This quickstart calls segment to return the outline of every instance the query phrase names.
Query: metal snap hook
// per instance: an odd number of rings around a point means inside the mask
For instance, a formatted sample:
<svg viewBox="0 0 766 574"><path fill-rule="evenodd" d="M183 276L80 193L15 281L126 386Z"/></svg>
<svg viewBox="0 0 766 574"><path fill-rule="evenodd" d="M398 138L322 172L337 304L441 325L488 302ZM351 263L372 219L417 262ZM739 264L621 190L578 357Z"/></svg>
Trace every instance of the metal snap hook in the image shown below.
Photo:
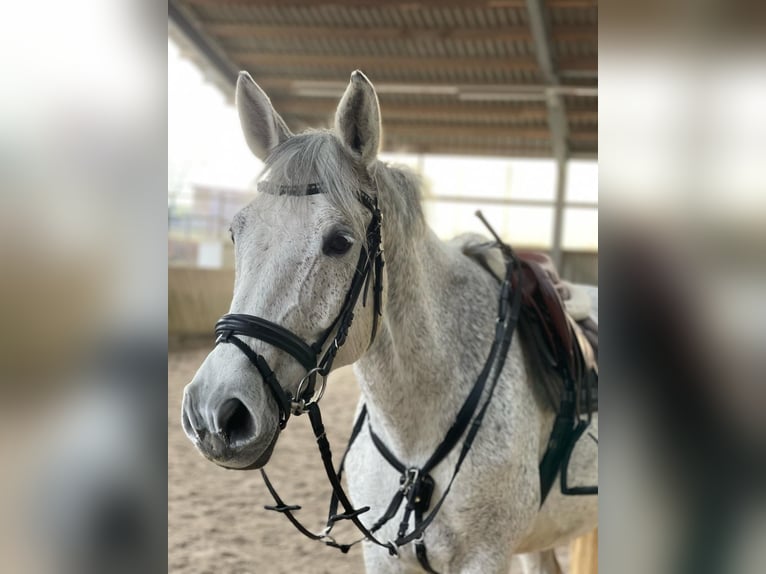
<svg viewBox="0 0 766 574"><path fill-rule="evenodd" d="M307 405L305 401L303 399L296 401L290 401L292 415L293 414L298 416L304 413Z"/></svg>
<svg viewBox="0 0 766 574"><path fill-rule="evenodd" d="M414 484L419 480L420 469L412 467L406 470L400 479L401 486L400 487L400 491L406 495Z"/></svg>

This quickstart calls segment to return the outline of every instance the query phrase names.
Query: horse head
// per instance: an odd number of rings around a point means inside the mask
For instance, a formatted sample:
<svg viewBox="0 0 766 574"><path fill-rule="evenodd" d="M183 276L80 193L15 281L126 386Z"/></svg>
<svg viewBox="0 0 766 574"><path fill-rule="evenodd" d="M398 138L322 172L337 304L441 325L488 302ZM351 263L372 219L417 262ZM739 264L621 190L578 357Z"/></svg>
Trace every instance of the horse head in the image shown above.
<svg viewBox="0 0 766 574"><path fill-rule="evenodd" d="M350 288L368 260L370 230L376 211L359 198L376 201L375 171L381 130L378 100L372 84L360 71L355 71L337 109L334 129L293 135L264 92L246 72L239 75L236 92L236 104L246 141L253 154L265 163L255 198L233 218L230 230L235 251L235 283L229 316L261 318L312 346L320 357L337 341L336 331L343 326L337 319L347 310L354 313L342 345L336 346L331 363L336 368L356 361L368 346L377 311L364 295L348 304ZM206 458L222 466L236 469L259 468L268 462L286 417L280 397L300 398L309 368L284 346L252 336L237 339L248 348L251 357L260 356L267 367L263 370L236 345L217 344L185 389L182 410L183 429ZM267 372L274 372L274 380L269 382Z"/></svg>

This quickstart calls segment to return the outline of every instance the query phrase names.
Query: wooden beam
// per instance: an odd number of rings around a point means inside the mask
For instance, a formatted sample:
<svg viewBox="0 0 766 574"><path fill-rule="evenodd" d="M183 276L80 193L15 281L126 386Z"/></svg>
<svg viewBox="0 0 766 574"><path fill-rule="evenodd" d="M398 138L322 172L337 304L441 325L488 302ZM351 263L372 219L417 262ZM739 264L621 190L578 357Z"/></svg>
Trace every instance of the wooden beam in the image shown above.
<svg viewBox="0 0 766 574"><path fill-rule="evenodd" d="M566 187L568 144L568 123L563 99L560 94L550 93L547 103L548 107L548 124L550 128L553 154L556 161L557 175L556 179L554 221L551 245L551 257L557 269L562 267L562 243L565 193ZM542 76L549 85L559 85L559 79L553 60L549 18L546 13L545 0L526 0L528 22L534 39L535 51ZM559 60L559 68L567 67Z"/></svg>
<svg viewBox="0 0 766 574"><path fill-rule="evenodd" d="M598 120L598 111L582 110L576 110L568 109L566 112L567 119L570 121L592 121L594 122Z"/></svg>
<svg viewBox="0 0 766 574"><path fill-rule="evenodd" d="M518 146L479 145L461 144L455 144L440 142L415 142L404 140L389 140L383 139L383 152L391 152L454 155L479 156L506 157L551 158L553 153L547 147L533 148Z"/></svg>
<svg viewBox="0 0 766 574"><path fill-rule="evenodd" d="M450 195L438 194L436 195L424 195L422 200L427 201L462 203L473 203L495 205L500 205L526 207L553 207L554 203L552 199L548 200L522 199L490 197L467 195ZM589 209L598 208L598 202L567 202L566 207L582 209Z"/></svg>
<svg viewBox="0 0 766 574"><path fill-rule="evenodd" d="M398 102L388 102L381 97L381 112L384 119L396 118L401 119L422 119L443 116L442 121L471 121L483 116L501 117L508 120L545 121L548 113L544 107L523 107L503 105L483 105L479 103L421 103L413 104ZM281 114L293 114L311 117L321 117L334 113L338 103L338 98L290 98L272 98L274 106Z"/></svg>
<svg viewBox="0 0 766 574"><path fill-rule="evenodd" d="M419 10L433 8L455 7L484 9L525 8L525 0L184 0L185 4L208 5L234 5L264 7L281 7L285 6L300 7L342 6L352 8L399 8L405 10ZM556 8L598 8L598 0L547 0L548 6Z"/></svg>
<svg viewBox="0 0 766 574"><path fill-rule="evenodd" d="M170 0L168 6L169 33L173 34L173 30L177 29L183 39L182 43L187 43L194 47L194 51L199 53L202 58L208 62L211 67L220 77L220 84L230 83L233 88L237 77L237 68L215 43L198 29L182 7L178 7L176 1ZM199 67L204 69L204 65Z"/></svg>
<svg viewBox="0 0 766 574"><path fill-rule="evenodd" d="M511 83L497 84L446 83L438 81L397 82L375 80L374 84L379 97L384 98L390 94L413 96L441 96L452 97L465 102L487 102L502 103L494 96L503 95L535 95L540 101L544 101L550 92L568 97L589 98L597 98L597 87L570 85L560 85L552 86L529 84L515 84ZM290 94L308 98L340 98L348 85L348 76L344 72L343 79L322 79L287 77L283 75L268 75L254 73L256 82L272 96L278 99L277 94Z"/></svg>
<svg viewBox="0 0 766 574"><path fill-rule="evenodd" d="M405 40L418 39L463 41L470 40L483 40L530 41L532 37L529 29L524 26L476 28L465 28L445 27L435 28L413 27L350 27L328 26L274 25L263 25L252 23L230 22L206 22L205 29L214 35L223 38L244 37L277 39L298 37L314 39L318 38L371 39L394 39ZM562 41L597 42L598 31L596 26L586 25L558 25L552 27L552 39L557 42Z"/></svg>
<svg viewBox="0 0 766 574"><path fill-rule="evenodd" d="M441 138L481 137L494 138L545 140L550 139L550 132L547 127L543 128L524 128L490 125L457 125L405 123L385 122L383 126L384 134L388 133L418 138L436 137Z"/></svg>
<svg viewBox="0 0 766 574"><path fill-rule="evenodd" d="M460 123L460 128L470 125L483 126L491 122L496 126L500 123L511 123L521 121L546 122L548 113L544 110L512 110L492 111L488 110L478 111L469 110L457 111L448 115L434 115L429 113L428 106L416 106L409 110L407 106L396 107L381 106L381 111L384 122L394 120L425 120L447 126ZM335 106L314 106L314 110L303 106L285 106L275 102L275 108L286 118L294 118L308 125L315 124L323 124L335 114ZM576 140L597 141L598 137L597 132L584 130L573 131L570 126L570 138ZM591 116L595 119L596 114L592 112L570 112L570 116ZM507 129L514 129L514 125L507 125Z"/></svg>
<svg viewBox="0 0 766 574"><path fill-rule="evenodd" d="M574 132L570 130L568 135L569 139L579 142L598 142L598 133L594 131L576 131Z"/></svg>
<svg viewBox="0 0 766 574"><path fill-rule="evenodd" d="M580 42L589 41L598 42L598 27L594 25L565 25L559 24L557 25L552 25L550 29L551 31L552 41L556 42L563 41L576 41Z"/></svg>
<svg viewBox="0 0 766 574"><path fill-rule="evenodd" d="M478 124L453 124L433 123L393 122L384 120L383 125L384 133L388 133L417 138L437 137L442 138L468 138L472 137L501 138L540 140L551 140L551 133L548 127L525 127ZM598 142L598 132L584 130L569 133L567 137L578 142Z"/></svg>
<svg viewBox="0 0 766 574"><path fill-rule="evenodd" d="M403 40L418 39L441 40L479 40L483 39L502 40L531 40L531 35L528 29L520 27L470 28L376 27L350 27L271 25L261 25L250 23L227 23L206 23L205 28L212 34L222 38L235 37L272 38L336 38L368 40L373 39L394 39ZM595 34L592 39L597 40Z"/></svg>
<svg viewBox="0 0 766 574"><path fill-rule="evenodd" d="M519 157L549 159L553 160L553 151L547 147L535 148L519 146L482 145L468 144L456 144L440 142L415 142L391 138L383 140L383 151L391 153L412 153L499 157ZM570 153L570 159L582 159L593 160L597 159L597 153L593 151L582 152L574 151Z"/></svg>
<svg viewBox="0 0 766 574"><path fill-rule="evenodd" d="M559 72L572 71L574 70L581 71L597 72L598 66L598 60L597 56L580 56L578 57L560 57L556 58Z"/></svg>
<svg viewBox="0 0 766 574"><path fill-rule="evenodd" d="M425 58L407 57L339 55L269 53L246 51L236 51L231 53L232 59L245 64L267 67L282 67L299 66L315 68L320 67L339 67L351 71L358 68L369 70L388 68L399 70L420 71L424 72L436 70L457 72L461 68L492 70L536 70L538 65L534 57L429 57Z"/></svg>

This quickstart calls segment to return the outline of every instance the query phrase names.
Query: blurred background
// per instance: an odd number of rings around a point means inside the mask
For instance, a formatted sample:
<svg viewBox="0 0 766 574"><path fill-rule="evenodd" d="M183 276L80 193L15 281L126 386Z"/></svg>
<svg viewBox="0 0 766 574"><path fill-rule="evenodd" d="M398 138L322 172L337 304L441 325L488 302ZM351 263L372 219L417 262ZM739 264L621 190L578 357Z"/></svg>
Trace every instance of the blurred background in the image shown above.
<svg viewBox="0 0 766 574"><path fill-rule="evenodd" d="M197 0L163 3L122 0L38 0L4 4L0 30L0 494L0 553L3 572L272 572L282 567L267 550L288 543L297 558L292 571L338 570L331 556L300 544L289 526L259 509L266 495L256 474L227 472L203 461L179 431L180 392L210 348L211 340L167 352L167 341L208 333L231 293L231 259L221 235L231 214L246 201L260 166L247 152L231 107L231 77L244 68L262 83L294 130L326 124L352 68L365 69L382 94L386 157L418 168L428 181L427 213L431 224L444 238L476 225L471 213L479 205L513 245L548 249L569 279L599 283L601 291L600 414L600 564L603 572L637 573L764 572L766 530L766 353L766 47L763 3L744 0L637 2L613 0L442 0L332 2L332 6L301 0ZM274 479L289 485L284 495L320 517L326 495L297 464L310 437L295 425ZM331 410L333 443L342 441L352 416L342 404ZM354 393L354 382L339 380L335 396ZM358 554L344 557L346 571L360 572Z"/></svg>
<svg viewBox="0 0 766 574"><path fill-rule="evenodd" d="M3 4L0 28L0 324L0 570L10 573L80 574L165 572L167 313L165 165L166 40L164 36L165 6L124 0L74 0L65 3L39 0Z"/></svg>

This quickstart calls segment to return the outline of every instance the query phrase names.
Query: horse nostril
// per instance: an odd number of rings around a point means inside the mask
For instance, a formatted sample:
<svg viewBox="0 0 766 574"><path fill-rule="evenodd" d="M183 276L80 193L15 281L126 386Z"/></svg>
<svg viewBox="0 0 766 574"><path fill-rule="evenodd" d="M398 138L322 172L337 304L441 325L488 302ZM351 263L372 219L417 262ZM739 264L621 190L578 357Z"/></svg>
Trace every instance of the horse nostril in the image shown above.
<svg viewBox="0 0 766 574"><path fill-rule="evenodd" d="M205 428L199 422L200 417L195 409L193 402L190 395L185 395L182 408L182 426L188 437L200 441L204 440L207 432Z"/></svg>
<svg viewBox="0 0 766 574"><path fill-rule="evenodd" d="M246 441L252 438L255 433L255 426L253 418L244 404L239 399L233 398L225 401L219 408L216 422L219 430L224 436L230 445L236 445L236 443Z"/></svg>

